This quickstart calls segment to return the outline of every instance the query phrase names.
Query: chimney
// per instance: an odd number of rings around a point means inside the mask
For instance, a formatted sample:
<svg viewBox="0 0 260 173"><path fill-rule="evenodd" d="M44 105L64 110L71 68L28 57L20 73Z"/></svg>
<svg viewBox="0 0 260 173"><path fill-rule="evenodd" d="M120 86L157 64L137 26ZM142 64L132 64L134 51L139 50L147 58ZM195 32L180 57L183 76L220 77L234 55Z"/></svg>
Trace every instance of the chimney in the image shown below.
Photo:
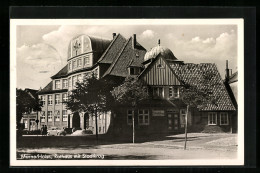
<svg viewBox="0 0 260 173"><path fill-rule="evenodd" d="M134 50L136 46L136 34L133 34L132 40L132 44Z"/></svg>
<svg viewBox="0 0 260 173"><path fill-rule="evenodd" d="M158 45L160 46L160 38L158 41Z"/></svg>
<svg viewBox="0 0 260 173"><path fill-rule="evenodd" d="M226 71L225 69L226 73L225 80L228 81L229 81L229 73L228 64L228 60L226 60Z"/></svg>
<svg viewBox="0 0 260 173"><path fill-rule="evenodd" d="M111 34L113 35L113 40L115 38L116 34L116 33Z"/></svg>

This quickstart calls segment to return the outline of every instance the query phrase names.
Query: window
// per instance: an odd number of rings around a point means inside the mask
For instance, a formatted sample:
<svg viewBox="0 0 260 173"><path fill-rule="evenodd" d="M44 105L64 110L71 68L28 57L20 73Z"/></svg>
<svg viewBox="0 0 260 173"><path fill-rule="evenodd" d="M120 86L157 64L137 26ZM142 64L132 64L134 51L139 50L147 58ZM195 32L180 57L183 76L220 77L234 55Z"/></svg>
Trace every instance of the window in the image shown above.
<svg viewBox="0 0 260 173"><path fill-rule="evenodd" d="M159 97L163 97L164 96L164 92L163 87L153 87L153 96Z"/></svg>
<svg viewBox="0 0 260 173"><path fill-rule="evenodd" d="M82 60L81 59L77 59L77 66L80 67L82 66Z"/></svg>
<svg viewBox="0 0 260 173"><path fill-rule="evenodd" d="M55 117L55 121L60 121L60 111L58 110L57 109Z"/></svg>
<svg viewBox="0 0 260 173"><path fill-rule="evenodd" d="M47 115L48 121L48 122L52 122L52 111L48 111Z"/></svg>
<svg viewBox="0 0 260 173"><path fill-rule="evenodd" d="M81 76L83 75L79 74L77 77L77 81L80 82L82 81L82 77Z"/></svg>
<svg viewBox="0 0 260 173"><path fill-rule="evenodd" d="M220 113L220 125L228 125L229 124L228 117L228 113L224 112L226 113Z"/></svg>
<svg viewBox="0 0 260 173"><path fill-rule="evenodd" d="M62 110L62 119L63 117L62 121L68 121L68 119L67 110Z"/></svg>
<svg viewBox="0 0 260 173"><path fill-rule="evenodd" d="M179 98L179 88L177 87L173 87L173 97L175 98Z"/></svg>
<svg viewBox="0 0 260 173"><path fill-rule="evenodd" d="M43 110L42 113L40 117L40 122L45 122L45 112Z"/></svg>
<svg viewBox="0 0 260 173"><path fill-rule="evenodd" d="M41 100L43 107L45 104L45 96L40 96L40 102Z"/></svg>
<svg viewBox="0 0 260 173"><path fill-rule="evenodd" d="M69 62L69 72L71 69L71 62Z"/></svg>
<svg viewBox="0 0 260 173"><path fill-rule="evenodd" d="M75 69L76 69L77 66L76 61L77 60L73 60L72 65L74 70Z"/></svg>
<svg viewBox="0 0 260 173"><path fill-rule="evenodd" d="M73 87L72 86L71 76L68 81L69 85L69 87Z"/></svg>
<svg viewBox="0 0 260 173"><path fill-rule="evenodd" d="M55 96L55 103L57 106L60 102L60 96L61 95L57 94Z"/></svg>
<svg viewBox="0 0 260 173"><path fill-rule="evenodd" d="M68 80L67 79L63 79L63 88L67 88L68 86Z"/></svg>
<svg viewBox="0 0 260 173"><path fill-rule="evenodd" d="M211 112L209 113L208 114L208 125L216 125L217 123L217 113L215 112Z"/></svg>
<svg viewBox="0 0 260 173"><path fill-rule="evenodd" d="M74 89L76 87L77 77L75 76L72 77L72 83Z"/></svg>
<svg viewBox="0 0 260 173"><path fill-rule="evenodd" d="M129 67L129 74L132 75L136 75L140 74L140 70L141 72L140 68L136 67Z"/></svg>
<svg viewBox="0 0 260 173"><path fill-rule="evenodd" d="M60 89L60 80L56 80L55 83L55 89Z"/></svg>
<svg viewBox="0 0 260 173"><path fill-rule="evenodd" d="M134 110L127 110L127 123L128 125L132 125L133 118L134 114Z"/></svg>
<svg viewBox="0 0 260 173"><path fill-rule="evenodd" d="M48 105L52 105L52 101L53 103L52 99L52 95L48 95Z"/></svg>
<svg viewBox="0 0 260 173"><path fill-rule="evenodd" d="M28 128L28 120L26 118L24 121L24 127L27 128Z"/></svg>
<svg viewBox="0 0 260 173"><path fill-rule="evenodd" d="M90 60L89 57L84 57L84 66L89 65L90 64Z"/></svg>
<svg viewBox="0 0 260 173"><path fill-rule="evenodd" d="M62 95L62 101L63 103L68 101L68 95L69 94L65 93L63 94Z"/></svg>
<svg viewBox="0 0 260 173"><path fill-rule="evenodd" d="M169 87L169 97L172 97L173 95L173 88L171 87Z"/></svg>
<svg viewBox="0 0 260 173"><path fill-rule="evenodd" d="M141 125L149 125L149 111L146 109L142 110L139 110L138 113L138 124Z"/></svg>
<svg viewBox="0 0 260 173"><path fill-rule="evenodd" d="M179 88L177 87L169 87L169 97L179 98Z"/></svg>

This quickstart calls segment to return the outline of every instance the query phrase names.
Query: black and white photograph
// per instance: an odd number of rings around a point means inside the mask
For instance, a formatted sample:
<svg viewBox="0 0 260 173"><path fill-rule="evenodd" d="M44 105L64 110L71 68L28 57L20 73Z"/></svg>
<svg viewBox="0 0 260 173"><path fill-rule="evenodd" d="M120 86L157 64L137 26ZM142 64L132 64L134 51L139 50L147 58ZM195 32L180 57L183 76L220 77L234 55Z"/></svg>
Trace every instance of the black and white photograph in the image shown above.
<svg viewBox="0 0 260 173"><path fill-rule="evenodd" d="M10 19L10 125L10 166L120 166L124 165L129 166L164 165L168 166L191 165L244 165L244 46L244 36L243 19Z"/></svg>

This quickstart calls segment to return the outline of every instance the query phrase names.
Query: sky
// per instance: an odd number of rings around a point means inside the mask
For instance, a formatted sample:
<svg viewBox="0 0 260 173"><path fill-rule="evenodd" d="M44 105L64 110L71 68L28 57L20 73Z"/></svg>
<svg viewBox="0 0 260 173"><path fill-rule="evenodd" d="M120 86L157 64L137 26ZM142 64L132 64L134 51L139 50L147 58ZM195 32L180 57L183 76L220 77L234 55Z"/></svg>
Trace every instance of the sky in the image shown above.
<svg viewBox="0 0 260 173"><path fill-rule="evenodd" d="M67 61L67 52L69 41L74 37L81 34L85 34L97 37L112 39L112 33L119 33L128 38L134 34L137 36L137 40L142 46L148 50L158 45L158 38L160 41L161 45L170 49L178 60L184 61L186 63L215 63L223 79L224 78L226 61L227 59L229 62L229 67L233 72L237 71L237 25L132 25L128 25L43 25L17 25L16 30L16 59L17 63L16 67L17 75L17 88L26 88L37 89L44 88L51 80L51 76L57 73L60 69L66 65Z"/></svg>

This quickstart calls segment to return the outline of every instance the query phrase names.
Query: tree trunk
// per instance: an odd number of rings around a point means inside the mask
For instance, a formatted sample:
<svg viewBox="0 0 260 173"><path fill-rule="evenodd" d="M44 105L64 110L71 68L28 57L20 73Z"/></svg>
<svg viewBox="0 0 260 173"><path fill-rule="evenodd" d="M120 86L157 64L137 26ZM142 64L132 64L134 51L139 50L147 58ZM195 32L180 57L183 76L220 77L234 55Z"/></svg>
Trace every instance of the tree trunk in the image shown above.
<svg viewBox="0 0 260 173"><path fill-rule="evenodd" d="M133 143L135 143L135 125L134 116L133 114L132 118L133 132Z"/></svg>
<svg viewBox="0 0 260 173"><path fill-rule="evenodd" d="M231 135L233 132L233 123L232 118L233 114L230 114L230 129Z"/></svg>
<svg viewBox="0 0 260 173"><path fill-rule="evenodd" d="M188 119L189 105L187 105L187 109L185 117L185 139L184 150L186 150L187 138L187 133Z"/></svg>
<svg viewBox="0 0 260 173"><path fill-rule="evenodd" d="M97 111L95 111L95 118L96 132L96 140L98 143L98 122Z"/></svg>

